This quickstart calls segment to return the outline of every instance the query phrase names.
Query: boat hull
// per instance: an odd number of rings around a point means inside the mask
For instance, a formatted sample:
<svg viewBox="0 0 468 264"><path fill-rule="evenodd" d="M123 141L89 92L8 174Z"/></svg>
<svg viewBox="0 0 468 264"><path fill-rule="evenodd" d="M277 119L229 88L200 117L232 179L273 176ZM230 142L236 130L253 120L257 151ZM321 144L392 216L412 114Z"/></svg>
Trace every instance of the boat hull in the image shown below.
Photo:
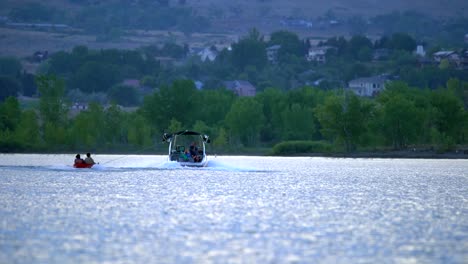
<svg viewBox="0 0 468 264"><path fill-rule="evenodd" d="M188 167L206 167L208 163L208 161L206 157L200 162L193 162L187 161L189 162L182 161L178 161L178 162L181 166Z"/></svg>

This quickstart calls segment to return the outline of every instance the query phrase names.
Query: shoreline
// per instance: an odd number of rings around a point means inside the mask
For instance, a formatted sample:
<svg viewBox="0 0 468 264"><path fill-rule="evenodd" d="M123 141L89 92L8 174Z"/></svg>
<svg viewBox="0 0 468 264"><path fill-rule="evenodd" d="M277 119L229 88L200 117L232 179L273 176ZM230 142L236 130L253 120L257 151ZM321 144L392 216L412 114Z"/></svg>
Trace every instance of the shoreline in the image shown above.
<svg viewBox="0 0 468 264"><path fill-rule="evenodd" d="M207 151L208 157L217 156L253 156L276 157L314 157L337 158L371 158L394 159L468 159L468 150L439 153L435 151L389 151L359 152L346 153L342 152L328 153L287 153L280 155L272 155L263 149L264 150L228 151L219 152L213 151ZM132 151L134 152L121 151L91 152L92 155L120 155L124 156L137 155L167 155L167 152L159 151ZM2 155L28 154L47 155L68 155L75 156L77 153L66 151L60 151L54 152L44 151L30 152L26 151L24 152L1 152Z"/></svg>

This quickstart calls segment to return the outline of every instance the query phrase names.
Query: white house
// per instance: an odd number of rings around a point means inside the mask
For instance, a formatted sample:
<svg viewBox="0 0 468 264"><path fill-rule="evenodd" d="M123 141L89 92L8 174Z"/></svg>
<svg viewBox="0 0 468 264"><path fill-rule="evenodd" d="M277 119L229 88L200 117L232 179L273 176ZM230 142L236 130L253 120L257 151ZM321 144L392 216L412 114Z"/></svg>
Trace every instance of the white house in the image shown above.
<svg viewBox="0 0 468 264"><path fill-rule="evenodd" d="M444 59L448 59L450 61L454 61L459 59L459 58L458 54L454 51L439 51L433 54L433 56L435 61L439 63Z"/></svg>
<svg viewBox="0 0 468 264"><path fill-rule="evenodd" d="M319 47L311 47L309 50L307 56L306 54L306 59L309 61L315 61L319 63L325 63L326 61L326 52L333 47L325 46L321 46Z"/></svg>
<svg viewBox="0 0 468 264"><path fill-rule="evenodd" d="M218 52L216 48L212 46L213 47L207 47L202 50L196 54L200 57L200 59L203 61L208 61L206 60L213 61L217 58Z"/></svg>
<svg viewBox="0 0 468 264"><path fill-rule="evenodd" d="M417 45L415 53L420 56L423 57L427 54L426 53L424 49L423 45Z"/></svg>
<svg viewBox="0 0 468 264"><path fill-rule="evenodd" d="M276 63L278 58L277 59L278 52L281 47L281 45L274 45L267 48L266 49L267 57L268 61L274 64Z"/></svg>
<svg viewBox="0 0 468 264"><path fill-rule="evenodd" d="M255 96L256 94L256 87L252 85L249 81L237 80L233 80L235 81L225 81L224 84L226 88L227 89L232 91L239 96Z"/></svg>
<svg viewBox="0 0 468 264"><path fill-rule="evenodd" d="M358 95L361 96L371 97L376 95L385 89L385 84L388 80L388 76L379 75L378 76L374 76L370 77L362 78L355 79L350 81L348 84L349 89L351 90Z"/></svg>

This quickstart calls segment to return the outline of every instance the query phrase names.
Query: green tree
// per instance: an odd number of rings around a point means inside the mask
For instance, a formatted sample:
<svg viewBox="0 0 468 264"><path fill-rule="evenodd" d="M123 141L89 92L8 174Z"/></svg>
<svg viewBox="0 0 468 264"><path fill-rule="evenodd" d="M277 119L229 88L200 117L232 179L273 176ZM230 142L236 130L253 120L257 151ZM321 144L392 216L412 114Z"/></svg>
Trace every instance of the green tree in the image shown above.
<svg viewBox="0 0 468 264"><path fill-rule="evenodd" d="M315 113L321 126L321 131L323 135L338 144L343 143L347 152L350 152L356 149L362 138L367 131L368 124L372 110L372 105L364 103L362 100L352 93L342 95L331 95L325 100L324 104L316 107Z"/></svg>
<svg viewBox="0 0 468 264"><path fill-rule="evenodd" d="M154 128L163 129L169 127L170 119L175 119L182 123L182 127L191 127L194 121L200 119L196 117L200 114L200 109L204 107L204 102L199 100L199 94L193 82L189 80L177 80L170 86L163 86L157 91L153 95L145 97L143 104L140 110L142 114L150 123Z"/></svg>
<svg viewBox="0 0 468 264"><path fill-rule="evenodd" d="M9 97L1 104L0 105L0 130L8 130L12 132L15 131L18 124L21 118L21 110L19 104L19 103L16 97Z"/></svg>
<svg viewBox="0 0 468 264"><path fill-rule="evenodd" d="M21 86L20 84L15 78L6 76L0 76L0 102L4 101L7 98L11 96L16 97L20 91L21 90Z"/></svg>
<svg viewBox="0 0 468 264"><path fill-rule="evenodd" d="M173 133L180 131L184 130L183 129L182 123L177 120L173 118L173 119L170 120L170 123L168 129L169 132L175 132Z"/></svg>
<svg viewBox="0 0 468 264"><path fill-rule="evenodd" d="M369 52L373 47L371 40L364 36L360 35L354 35L349 41L346 47L346 55L348 58L352 58L364 61L367 61L371 59L371 52Z"/></svg>
<svg viewBox="0 0 468 264"><path fill-rule="evenodd" d="M294 55L298 57L302 57L305 53L305 47L303 43L295 33L287 31L282 30L280 31L276 31L271 34L270 38L269 45L282 45L278 53L278 58L280 62L285 62L289 55Z"/></svg>
<svg viewBox="0 0 468 264"><path fill-rule="evenodd" d="M460 98L455 95L452 91L444 89L438 89L431 94L432 116L432 122L437 131L443 135L451 139L457 143L462 141L463 130L463 126L465 121L465 117L466 113L463 107L463 104Z"/></svg>
<svg viewBox="0 0 468 264"><path fill-rule="evenodd" d="M122 144L127 143L127 134L128 127L126 127L126 114L120 110L119 106L113 104L104 112L104 131L103 131L106 142L113 146L118 144Z"/></svg>
<svg viewBox="0 0 468 264"><path fill-rule="evenodd" d="M0 57L0 75L7 76L15 78L20 74L22 70L22 66L20 61L16 58L12 57Z"/></svg>
<svg viewBox="0 0 468 264"><path fill-rule="evenodd" d="M264 118L265 122L261 130L261 140L267 142L276 141L280 140L283 128L282 125L282 118L281 114L287 106L284 93L278 89L272 88L268 88L261 93L257 94L256 99L262 104L263 108Z"/></svg>
<svg viewBox="0 0 468 264"><path fill-rule="evenodd" d="M40 99L39 108L42 121L44 124L49 122L53 124L65 124L67 118L67 114L68 110L63 97L64 96L65 86L64 81L52 75L48 76L44 75L39 75L41 76L37 76L36 81L38 85L38 90L40 94Z"/></svg>
<svg viewBox="0 0 468 264"><path fill-rule="evenodd" d="M144 118L141 116L133 113L129 120L128 139L128 143L134 146L139 147L148 147L152 145L151 133L151 129Z"/></svg>
<svg viewBox="0 0 468 264"><path fill-rule="evenodd" d="M72 78L72 86L79 89L84 92L90 93L97 92L106 92L114 85L123 80L120 75L116 65L101 63L93 61L89 61L80 66L77 71Z"/></svg>
<svg viewBox="0 0 468 264"><path fill-rule="evenodd" d="M40 140L39 127L37 115L33 110L27 110L21 114L21 118L16 129L15 135L16 141L26 149L31 150L37 149L40 145Z"/></svg>
<svg viewBox="0 0 468 264"><path fill-rule="evenodd" d="M136 91L133 87L125 85L115 85L109 90L108 95L110 99L114 101L118 104L124 106L133 106L138 105L139 101L138 95Z"/></svg>
<svg viewBox="0 0 468 264"><path fill-rule="evenodd" d="M315 133L315 129L314 116L313 110L309 107L294 103L290 107L286 109L282 112L283 128L283 139L288 140L308 140L312 139Z"/></svg>
<svg viewBox="0 0 468 264"><path fill-rule="evenodd" d="M240 139L241 143L247 146L254 146L258 143L259 135L261 129L263 125L264 120L264 116L262 110L262 106L255 98L247 97L241 97L235 101L231 108L226 117L226 124L228 127L233 138L236 139Z"/></svg>
<svg viewBox="0 0 468 264"><path fill-rule="evenodd" d="M99 148L104 146L106 141L105 133L106 127L104 126L105 122L105 114L102 106L97 103L90 103L87 110L80 112L78 116L75 117L72 124L70 133L71 137L70 142L74 147L85 147L88 149L92 148L94 149Z"/></svg>
<svg viewBox="0 0 468 264"><path fill-rule="evenodd" d="M216 137L213 142L214 147L218 149L225 149L228 145L228 135L226 129L220 126L217 137Z"/></svg>
<svg viewBox="0 0 468 264"><path fill-rule="evenodd" d="M235 96L233 92L225 89L218 89L214 90L202 90L200 96L201 97L200 101L204 103L203 107L199 107L200 114L198 118L204 121L208 126L212 126L219 123L223 121L226 115L229 111L234 100L235 100Z"/></svg>
<svg viewBox="0 0 468 264"><path fill-rule="evenodd" d="M396 149L403 149L412 143L417 143L417 139L421 135L420 131L423 126L424 122L423 116L420 110L416 107L415 103L408 98L403 94L396 91L387 90L387 91L380 95L379 100L382 103L381 108L380 119L382 132L385 137L392 145Z"/></svg>
<svg viewBox="0 0 468 264"><path fill-rule="evenodd" d="M259 70L263 69L267 63L267 57L265 48L265 44L259 32L255 29L250 31L248 36L240 40L232 45L232 50L231 54L232 60L233 65L241 72L249 65L255 66Z"/></svg>
<svg viewBox="0 0 468 264"><path fill-rule="evenodd" d="M394 33L391 38L390 43L390 48L398 50L404 50L408 52L413 52L416 48L416 42L409 34L405 33Z"/></svg>

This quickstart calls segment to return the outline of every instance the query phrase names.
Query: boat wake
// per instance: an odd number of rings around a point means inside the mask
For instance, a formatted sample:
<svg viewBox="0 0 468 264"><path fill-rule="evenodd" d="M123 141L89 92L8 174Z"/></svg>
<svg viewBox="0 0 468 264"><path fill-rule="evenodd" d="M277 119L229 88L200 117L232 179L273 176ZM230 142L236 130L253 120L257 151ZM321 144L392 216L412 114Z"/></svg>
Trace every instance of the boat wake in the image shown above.
<svg viewBox="0 0 468 264"><path fill-rule="evenodd" d="M34 165L28 166L10 165L4 166L0 165L0 169L13 170L23 170L46 171L80 172L99 172L106 171L110 172L115 171L136 171L149 170L147 171L156 170L190 170L213 171L240 172L272 172L262 169L240 166L226 163L216 160L209 160L206 167L185 167L180 165L180 163L173 161L158 162L150 161L144 161L132 163L121 164L97 164L90 168L75 168L71 165Z"/></svg>

